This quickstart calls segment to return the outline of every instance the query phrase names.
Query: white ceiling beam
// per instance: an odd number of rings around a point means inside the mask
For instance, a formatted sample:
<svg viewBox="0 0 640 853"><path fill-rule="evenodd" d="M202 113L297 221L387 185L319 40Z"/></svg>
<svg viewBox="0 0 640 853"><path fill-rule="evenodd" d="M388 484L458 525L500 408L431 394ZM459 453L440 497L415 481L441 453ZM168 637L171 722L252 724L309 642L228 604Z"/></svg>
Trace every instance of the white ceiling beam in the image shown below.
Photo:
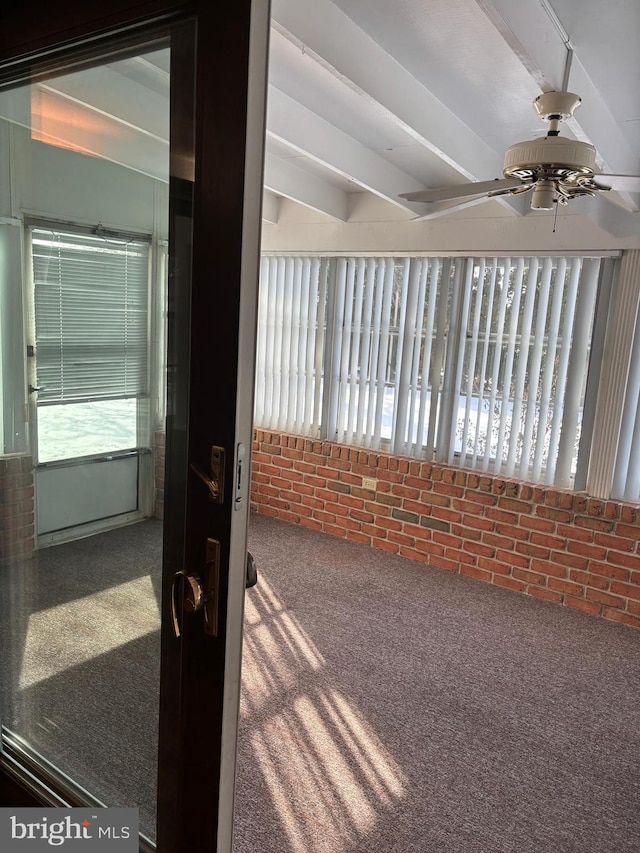
<svg viewBox="0 0 640 853"><path fill-rule="evenodd" d="M280 202L279 197L270 191L266 189L263 191L262 208L262 219L270 223L274 224L278 223L280 208Z"/></svg>
<svg viewBox="0 0 640 853"><path fill-rule="evenodd" d="M502 175L502 159L494 150L402 66L401 62L386 51L329 0L272 0L272 14L275 28L285 37L299 45L304 52L357 93L414 139L438 156L469 180L491 179ZM503 204L510 205L510 199L500 199Z"/></svg>
<svg viewBox="0 0 640 853"><path fill-rule="evenodd" d="M573 50L569 79L569 89L582 97L582 103L575 116L566 122L579 140L588 141L596 147L603 171L619 174L638 174L640 164L625 136L581 61L579 50L571 41L571 34L564 31L560 22L547 11L544 4L536 0L477 0L479 5L543 90L562 90L568 51ZM630 207L634 207L632 197L625 193L623 197Z"/></svg>
<svg viewBox="0 0 640 853"><path fill-rule="evenodd" d="M579 199L579 204L581 205L580 212L587 216L614 237L620 238L637 237L640 233L640 213L626 210L618 205L610 203L606 200L607 193L600 193L594 198Z"/></svg>
<svg viewBox="0 0 640 853"><path fill-rule="evenodd" d="M275 138L294 150L309 157L334 172L401 208L416 214L424 213L424 206L401 199L400 193L424 190L425 186L349 135L273 86L269 86L267 117L267 136Z"/></svg>
<svg viewBox="0 0 640 853"><path fill-rule="evenodd" d="M347 198L346 193L315 176L299 168L287 160L267 153L265 157L265 163L264 186L274 194L288 198L314 210L318 211L341 221L347 221Z"/></svg>

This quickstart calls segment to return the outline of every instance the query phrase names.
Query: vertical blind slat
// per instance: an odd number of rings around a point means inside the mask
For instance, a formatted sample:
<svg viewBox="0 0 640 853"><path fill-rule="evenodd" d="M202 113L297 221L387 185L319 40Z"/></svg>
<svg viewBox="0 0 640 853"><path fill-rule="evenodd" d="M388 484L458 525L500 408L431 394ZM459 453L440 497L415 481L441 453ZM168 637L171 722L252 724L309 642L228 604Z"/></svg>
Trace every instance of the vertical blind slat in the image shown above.
<svg viewBox="0 0 640 853"><path fill-rule="evenodd" d="M556 484L570 482L575 465L575 436L579 434L599 260L528 258L299 258L263 258L259 299L255 415L258 424L367 447L386 447L397 454L438 460ZM637 401L625 415L626 444L637 431ZM616 488L625 489L617 474Z"/></svg>

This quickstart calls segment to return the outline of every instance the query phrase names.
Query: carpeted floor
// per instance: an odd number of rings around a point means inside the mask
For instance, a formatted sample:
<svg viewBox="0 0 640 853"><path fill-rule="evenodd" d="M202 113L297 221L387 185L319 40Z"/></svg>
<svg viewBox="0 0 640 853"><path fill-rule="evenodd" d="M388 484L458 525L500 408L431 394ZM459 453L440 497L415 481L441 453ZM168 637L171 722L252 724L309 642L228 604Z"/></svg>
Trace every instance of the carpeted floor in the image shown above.
<svg viewBox="0 0 640 853"><path fill-rule="evenodd" d="M247 592L245 643L234 853L574 853L638 853L640 849L640 632L260 516L250 519L250 548L260 568L260 584ZM30 612L13 644L13 656L24 663L13 675L20 701L9 711L43 751L109 801L116 790L141 807L141 824L152 823L157 682L157 587L160 547L158 523L152 521L40 553L40 566L27 585ZM62 641L53 620L77 615ZM147 601L145 615L137 618L129 602L140 597ZM100 655L95 641L112 647Z"/></svg>

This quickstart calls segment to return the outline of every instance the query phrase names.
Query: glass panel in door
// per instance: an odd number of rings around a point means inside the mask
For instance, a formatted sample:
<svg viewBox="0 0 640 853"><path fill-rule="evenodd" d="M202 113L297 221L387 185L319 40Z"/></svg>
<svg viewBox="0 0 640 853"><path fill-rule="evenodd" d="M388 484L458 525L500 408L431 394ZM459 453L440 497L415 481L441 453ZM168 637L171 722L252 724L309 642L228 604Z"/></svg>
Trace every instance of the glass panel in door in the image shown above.
<svg viewBox="0 0 640 853"><path fill-rule="evenodd" d="M166 251L169 215L169 43L157 41L144 50L109 56L101 63L0 93L0 373L0 482L1 718L5 747L74 793L75 801L139 807L141 832L154 840L159 699L165 384Z"/></svg>

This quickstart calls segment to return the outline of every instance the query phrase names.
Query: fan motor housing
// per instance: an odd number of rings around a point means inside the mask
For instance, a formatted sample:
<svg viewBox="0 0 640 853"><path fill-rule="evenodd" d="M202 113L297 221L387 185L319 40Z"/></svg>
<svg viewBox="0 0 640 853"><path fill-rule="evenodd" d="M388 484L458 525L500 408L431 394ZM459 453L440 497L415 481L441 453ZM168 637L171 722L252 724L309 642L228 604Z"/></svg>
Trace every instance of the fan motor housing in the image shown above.
<svg viewBox="0 0 640 853"><path fill-rule="evenodd" d="M544 177L570 181L581 176L594 176L596 164L596 150L591 144L556 136L548 136L543 138L517 143L509 147L505 154L503 170L505 177L516 177L524 180L537 177Z"/></svg>

